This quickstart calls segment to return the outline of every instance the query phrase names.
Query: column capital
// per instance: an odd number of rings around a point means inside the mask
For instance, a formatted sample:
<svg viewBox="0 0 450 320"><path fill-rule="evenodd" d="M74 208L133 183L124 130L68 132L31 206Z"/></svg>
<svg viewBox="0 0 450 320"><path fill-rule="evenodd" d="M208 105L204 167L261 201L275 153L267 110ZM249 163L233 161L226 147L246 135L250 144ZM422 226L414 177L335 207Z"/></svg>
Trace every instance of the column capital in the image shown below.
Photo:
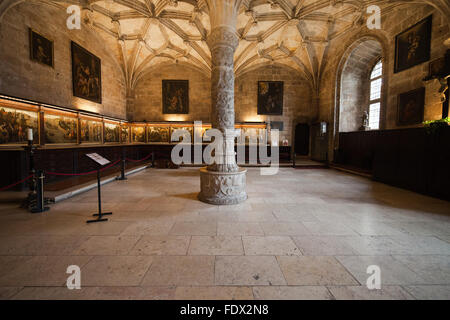
<svg viewBox="0 0 450 320"><path fill-rule="evenodd" d="M234 51L237 47L239 43L239 39L235 27L223 25L213 28L207 39L207 44L211 50L218 46L224 46L231 47Z"/></svg>

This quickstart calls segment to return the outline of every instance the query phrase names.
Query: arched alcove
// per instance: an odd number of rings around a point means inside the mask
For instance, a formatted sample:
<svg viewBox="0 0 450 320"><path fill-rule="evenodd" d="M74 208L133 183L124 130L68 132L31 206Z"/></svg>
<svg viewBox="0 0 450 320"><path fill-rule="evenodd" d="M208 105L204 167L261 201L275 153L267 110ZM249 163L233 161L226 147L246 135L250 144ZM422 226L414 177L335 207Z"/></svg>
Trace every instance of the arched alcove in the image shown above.
<svg viewBox="0 0 450 320"><path fill-rule="evenodd" d="M358 44L351 52L345 61L340 78L340 88L337 88L339 93L339 120L338 124L339 132L359 131L363 123L364 111L368 112L369 104L370 80L370 74L374 66L380 59L382 55L382 48L380 43L373 39L368 39Z"/></svg>

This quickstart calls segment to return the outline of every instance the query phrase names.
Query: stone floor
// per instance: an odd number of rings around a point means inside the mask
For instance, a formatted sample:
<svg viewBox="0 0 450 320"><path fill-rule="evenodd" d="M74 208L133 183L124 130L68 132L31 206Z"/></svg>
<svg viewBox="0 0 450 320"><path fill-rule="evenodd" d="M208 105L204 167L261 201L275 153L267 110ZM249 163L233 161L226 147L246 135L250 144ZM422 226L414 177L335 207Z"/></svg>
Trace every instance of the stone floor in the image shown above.
<svg viewBox="0 0 450 320"><path fill-rule="evenodd" d="M15 203L0 203L0 298L5 299L437 299L450 299L450 207L449 203L330 169L298 170L283 167L276 176L261 176L257 168L248 169L248 202L233 206L211 206L195 200L199 189L199 168L173 170L148 169L129 177L128 181L117 181L103 186L104 209L114 213L108 222L89 224L84 223L96 211L97 201L96 189L51 206L50 212L33 215L19 209ZM81 290L66 289L66 270L69 265L78 265L81 269ZM368 265L378 265L381 270L381 290L366 289Z"/></svg>

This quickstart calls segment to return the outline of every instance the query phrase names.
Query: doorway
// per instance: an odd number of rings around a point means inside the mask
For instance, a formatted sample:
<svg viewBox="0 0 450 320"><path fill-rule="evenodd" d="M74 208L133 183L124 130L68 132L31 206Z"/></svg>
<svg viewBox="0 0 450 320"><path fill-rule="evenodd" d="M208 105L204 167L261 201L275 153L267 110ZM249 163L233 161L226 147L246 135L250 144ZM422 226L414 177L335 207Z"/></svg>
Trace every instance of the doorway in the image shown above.
<svg viewBox="0 0 450 320"><path fill-rule="evenodd" d="M309 154L310 128L309 125L305 123L300 123L296 125L295 130L295 154L299 155L306 156Z"/></svg>

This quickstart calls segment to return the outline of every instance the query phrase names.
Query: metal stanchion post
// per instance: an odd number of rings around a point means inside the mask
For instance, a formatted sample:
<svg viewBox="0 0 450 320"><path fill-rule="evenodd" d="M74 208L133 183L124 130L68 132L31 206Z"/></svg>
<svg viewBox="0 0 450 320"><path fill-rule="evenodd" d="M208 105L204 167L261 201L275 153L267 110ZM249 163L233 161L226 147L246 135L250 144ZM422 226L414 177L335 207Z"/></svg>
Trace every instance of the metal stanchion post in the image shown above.
<svg viewBox="0 0 450 320"><path fill-rule="evenodd" d="M35 181L37 181L36 186L36 199L35 206L31 208L30 212L34 213L38 213L43 212L49 210L49 207L45 207L44 190L44 175L42 171L38 170L35 177Z"/></svg>
<svg viewBox="0 0 450 320"><path fill-rule="evenodd" d="M122 148L122 154L121 169L121 173L120 177L115 178L118 180L127 180L126 176L125 175L125 169L126 161L125 148Z"/></svg>
<svg viewBox="0 0 450 320"><path fill-rule="evenodd" d="M28 144L24 148L27 153L29 161L28 173L33 176L32 177L29 182L29 191L27 197L23 202L21 206L21 207L26 208L30 210L34 207L36 200L36 182L37 182L35 173L34 162L34 154L35 146L34 148L32 137L30 138L32 139L28 139Z"/></svg>
<svg viewBox="0 0 450 320"><path fill-rule="evenodd" d="M296 166L296 153L294 153L293 156L293 168L297 167Z"/></svg>

